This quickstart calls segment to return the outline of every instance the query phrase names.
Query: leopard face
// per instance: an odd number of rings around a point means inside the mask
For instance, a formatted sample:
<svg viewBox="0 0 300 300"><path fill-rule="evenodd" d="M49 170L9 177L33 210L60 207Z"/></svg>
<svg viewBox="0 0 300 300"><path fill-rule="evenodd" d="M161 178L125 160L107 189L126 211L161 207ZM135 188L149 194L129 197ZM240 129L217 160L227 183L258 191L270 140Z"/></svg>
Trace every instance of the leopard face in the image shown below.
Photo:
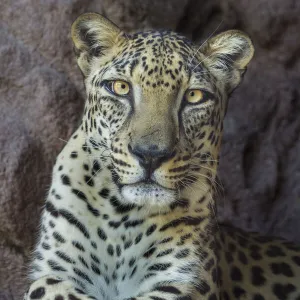
<svg viewBox="0 0 300 300"><path fill-rule="evenodd" d="M79 65L85 78L85 83L88 100L86 104L82 127L86 133L87 141L100 158L110 164L113 177L123 196L123 201L139 204L166 205L193 191L205 193L207 188L215 178L222 131L222 122L226 111L228 94L237 86L246 67L253 55L253 47L248 37L237 31L226 32L210 40L200 48L178 34L167 31L151 31L127 35L112 23L97 14L85 14L73 24L72 35Z"/></svg>

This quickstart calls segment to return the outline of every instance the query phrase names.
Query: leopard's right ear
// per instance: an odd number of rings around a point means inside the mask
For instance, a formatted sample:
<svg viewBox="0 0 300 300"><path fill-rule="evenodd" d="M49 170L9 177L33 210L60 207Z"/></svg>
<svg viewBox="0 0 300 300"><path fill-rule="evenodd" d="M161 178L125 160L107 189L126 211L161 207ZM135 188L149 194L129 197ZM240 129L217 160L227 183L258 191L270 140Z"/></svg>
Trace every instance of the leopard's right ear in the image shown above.
<svg viewBox="0 0 300 300"><path fill-rule="evenodd" d="M78 17L72 25L71 32L75 53L77 57L77 62L84 75L86 76L89 74L91 65L93 58L98 57L104 55L108 52L112 52L114 47L121 42L125 41L125 36L121 30L114 24L110 21L104 17L96 13L85 13Z"/></svg>

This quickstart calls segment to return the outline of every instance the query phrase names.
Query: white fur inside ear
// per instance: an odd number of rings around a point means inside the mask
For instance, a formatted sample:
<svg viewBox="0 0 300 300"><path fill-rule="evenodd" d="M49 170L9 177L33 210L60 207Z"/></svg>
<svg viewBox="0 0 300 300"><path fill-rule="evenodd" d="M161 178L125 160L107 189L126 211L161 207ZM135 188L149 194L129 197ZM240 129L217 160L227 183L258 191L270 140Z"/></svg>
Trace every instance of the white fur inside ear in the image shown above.
<svg viewBox="0 0 300 300"><path fill-rule="evenodd" d="M206 55L207 60L210 61L210 66L218 69L222 69L227 70L231 68L242 69L246 67L252 58L254 53L254 48L251 41L249 37L242 32L235 30L231 30L220 34L216 36L211 39L203 46L202 53Z"/></svg>
<svg viewBox="0 0 300 300"><path fill-rule="evenodd" d="M240 82L243 74L247 66L251 60L254 54L254 48L250 39L247 35L242 32L235 30L230 30L216 36L207 41L200 49L203 56L200 59L200 63L202 63L217 77L220 84L224 86L226 92L231 93L237 86Z"/></svg>
<svg viewBox="0 0 300 300"><path fill-rule="evenodd" d="M81 69L86 76L90 70L90 64L93 58L94 57L98 57L100 55L105 55L108 51L111 53L118 42L124 39L122 31L114 24L102 16L98 14L92 13L88 13L80 16L76 19L72 26L71 32L77 58L78 64Z"/></svg>

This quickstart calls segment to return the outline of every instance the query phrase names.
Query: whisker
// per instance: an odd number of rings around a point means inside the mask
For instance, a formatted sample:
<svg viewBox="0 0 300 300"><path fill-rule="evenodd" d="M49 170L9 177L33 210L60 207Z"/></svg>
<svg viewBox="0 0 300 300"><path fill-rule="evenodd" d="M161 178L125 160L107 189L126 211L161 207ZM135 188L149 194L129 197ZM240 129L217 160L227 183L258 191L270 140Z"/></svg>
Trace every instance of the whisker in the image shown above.
<svg viewBox="0 0 300 300"><path fill-rule="evenodd" d="M215 29L208 37L199 47L192 57L193 58L189 59L189 63L191 63L198 52L203 45L208 42L208 41L216 32L222 24L224 22L223 18L221 21Z"/></svg>

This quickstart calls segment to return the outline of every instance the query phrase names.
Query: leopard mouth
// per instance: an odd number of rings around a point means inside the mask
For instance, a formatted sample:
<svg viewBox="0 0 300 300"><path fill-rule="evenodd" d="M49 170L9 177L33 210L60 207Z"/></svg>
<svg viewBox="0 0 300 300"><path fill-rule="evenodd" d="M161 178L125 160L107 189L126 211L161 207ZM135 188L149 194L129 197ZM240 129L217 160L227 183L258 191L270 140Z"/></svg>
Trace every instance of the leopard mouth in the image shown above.
<svg viewBox="0 0 300 300"><path fill-rule="evenodd" d="M177 191L174 189L167 188L154 181L150 179L146 179L148 180L143 180L136 183L123 185L121 188L121 193L126 201L135 204L141 205L145 204L156 205L165 205L171 203L177 199Z"/></svg>
<svg viewBox="0 0 300 300"><path fill-rule="evenodd" d="M161 188L169 190L174 190L175 192L175 189L169 188L166 187L154 180L150 178L149 178L147 179L146 179L139 181L133 184L136 185L150 186L148 187L153 186L153 187L157 186Z"/></svg>

